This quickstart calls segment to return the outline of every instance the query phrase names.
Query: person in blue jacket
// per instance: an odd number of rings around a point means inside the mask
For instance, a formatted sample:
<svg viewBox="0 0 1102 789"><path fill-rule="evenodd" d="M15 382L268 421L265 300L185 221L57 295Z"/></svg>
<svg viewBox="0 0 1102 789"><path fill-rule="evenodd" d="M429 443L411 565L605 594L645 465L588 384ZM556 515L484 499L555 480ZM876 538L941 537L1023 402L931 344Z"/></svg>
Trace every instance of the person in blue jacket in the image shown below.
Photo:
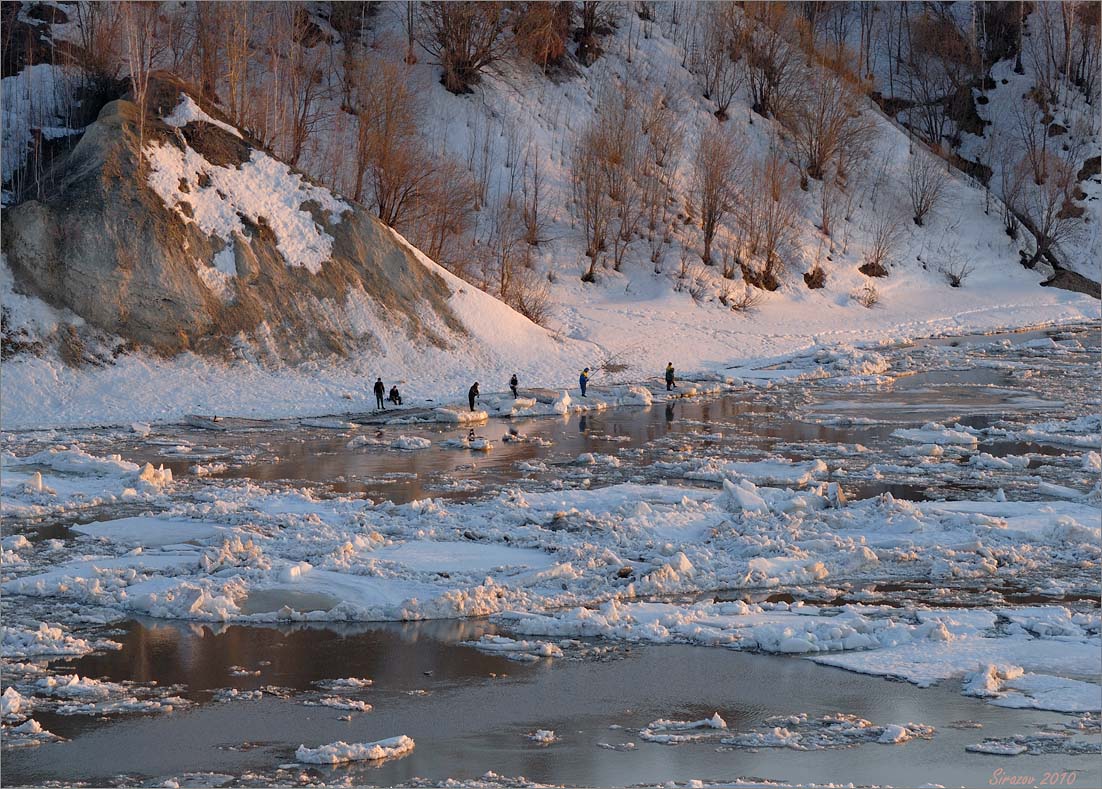
<svg viewBox="0 0 1102 789"><path fill-rule="evenodd" d="M579 377L579 385L582 397L587 397L586 392L589 376L590 368L584 368Z"/></svg>

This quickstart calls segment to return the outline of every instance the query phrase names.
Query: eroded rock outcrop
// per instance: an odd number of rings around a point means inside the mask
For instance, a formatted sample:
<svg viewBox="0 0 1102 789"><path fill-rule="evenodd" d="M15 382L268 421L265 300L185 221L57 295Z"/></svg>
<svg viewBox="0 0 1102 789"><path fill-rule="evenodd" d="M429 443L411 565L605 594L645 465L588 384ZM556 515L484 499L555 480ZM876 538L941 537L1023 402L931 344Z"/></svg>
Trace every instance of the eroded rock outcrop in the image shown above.
<svg viewBox="0 0 1102 789"><path fill-rule="evenodd" d="M335 195L273 157L209 107L201 106L178 79L158 74L151 85L144 131L140 127L138 106L127 99L109 103L70 154L55 165L54 180L60 186L42 201L30 200L5 210L2 247L19 289L79 315L93 327L165 354L187 351L292 362L327 354L342 356L381 348L384 335L399 332L428 344L446 346L465 330L447 304L452 292L440 272L425 264L392 232L360 206Z"/></svg>

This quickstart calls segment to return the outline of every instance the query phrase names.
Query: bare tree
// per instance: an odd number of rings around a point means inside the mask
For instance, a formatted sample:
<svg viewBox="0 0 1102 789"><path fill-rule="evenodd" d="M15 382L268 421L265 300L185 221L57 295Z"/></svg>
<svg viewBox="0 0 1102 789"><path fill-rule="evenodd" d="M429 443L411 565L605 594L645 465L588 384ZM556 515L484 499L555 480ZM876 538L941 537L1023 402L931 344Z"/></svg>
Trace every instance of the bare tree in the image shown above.
<svg viewBox="0 0 1102 789"><path fill-rule="evenodd" d="M701 135L694 162L692 189L698 204L703 235L703 246L702 259L705 264L712 265L712 246L718 228L734 207L737 193L736 184L743 168L741 149L742 143L727 129L718 125L709 124Z"/></svg>
<svg viewBox="0 0 1102 789"><path fill-rule="evenodd" d="M781 147L777 140L773 140L767 153L754 163L739 200L737 217L748 254L763 261L760 270L755 271L747 263L743 263L743 276L748 282L774 291L780 285L780 276L785 270L784 256L795 240L799 216L794 194L797 187L796 177L789 169Z"/></svg>
<svg viewBox="0 0 1102 789"><path fill-rule="evenodd" d="M105 94L120 76L123 59L119 53L124 43L124 16L122 4L81 1L75 5L76 30L78 35L77 45L66 48L72 61L79 67L86 95L94 96Z"/></svg>
<svg viewBox="0 0 1102 789"><path fill-rule="evenodd" d="M1071 83L1080 88L1087 102L1093 106L1097 106L1100 87L1099 72L1102 71L1100 60L1102 25L1102 6L1092 2L1080 2L1074 6L1074 20L1073 49L1070 66L1072 73Z"/></svg>
<svg viewBox="0 0 1102 789"><path fill-rule="evenodd" d="M507 197L498 201L490 213L486 235L481 245L484 253L484 268L483 277L486 289L506 302L514 286L514 274L521 264L522 252L526 245L524 240L525 230L521 208Z"/></svg>
<svg viewBox="0 0 1102 789"><path fill-rule="evenodd" d="M368 24L368 19L376 13L379 4L370 0L343 0L345 1L332 4L329 21L333 28L340 34L342 44L347 47L359 42Z"/></svg>
<svg viewBox="0 0 1102 789"><path fill-rule="evenodd" d="M1023 264L1032 269L1043 257L1052 258L1060 244L1077 240L1083 231L1082 220L1083 209L1073 202L1077 185L1075 168L1071 162L1048 153L1048 161L1045 165L1048 176L1042 185L1028 183L1034 166L1024 157L1015 170L1014 183L1010 191L1011 207L1021 218L1022 222L1033 235L1036 242L1035 253Z"/></svg>
<svg viewBox="0 0 1102 789"><path fill-rule="evenodd" d="M202 98L212 102L218 102L217 82L221 69L220 64L223 15L227 4L216 2L199 2L192 5L191 12L193 53L194 61L194 81L198 83ZM288 7L283 11L293 15L294 11Z"/></svg>
<svg viewBox="0 0 1102 789"><path fill-rule="evenodd" d="M386 224L394 226L401 222L403 209L411 202L403 196L408 192L400 186L410 182L423 183L422 174L426 158L418 133L417 121L422 109L420 98L409 88L409 68L381 58L368 57L348 63L348 73L352 80L351 108L358 120L355 154L356 178L352 198L362 203L366 184L373 185L377 213Z"/></svg>
<svg viewBox="0 0 1102 789"><path fill-rule="evenodd" d="M681 115L673 108L673 99L668 90L664 88L655 88L641 105L641 130L648 140L650 162L658 169L671 169L675 166L684 135L684 125Z"/></svg>
<svg viewBox="0 0 1102 789"><path fill-rule="evenodd" d="M504 57L510 45L504 34L509 22L504 4L496 2L458 2L448 0L440 2L429 2L422 5L420 23L423 33L419 43L436 58L443 71L442 81L446 89L457 94L470 92L472 86L478 83L486 70Z"/></svg>
<svg viewBox="0 0 1102 789"><path fill-rule="evenodd" d="M736 63L742 55L745 37L741 14L728 4L715 3L708 6L703 19L699 20L691 61L691 69L696 76L702 88L704 97L716 103L716 117L721 120L727 119L727 111L742 82L743 73Z"/></svg>
<svg viewBox="0 0 1102 789"><path fill-rule="evenodd" d="M1028 99L1014 105L1013 113L1019 148L1023 151L1031 169L1033 182L1039 186L1047 180L1047 165L1051 160L1048 149L1049 145L1048 126L1045 120L1046 112L1034 101Z"/></svg>
<svg viewBox="0 0 1102 789"><path fill-rule="evenodd" d="M601 53L600 36L610 33L615 27L617 19L617 3L597 0L583 0L580 4L580 24L574 35L577 42L576 55L579 62L588 67L598 59Z"/></svg>
<svg viewBox="0 0 1102 789"><path fill-rule="evenodd" d="M531 143L526 150L523 166L522 196L523 204L522 214L525 227L525 239L531 246L537 246L546 241L547 223L544 210L545 177L541 168L539 152L533 150Z"/></svg>
<svg viewBox="0 0 1102 789"><path fill-rule="evenodd" d="M512 23L518 51L546 72L562 64L567 48L573 10L572 2L525 2L517 4Z"/></svg>
<svg viewBox="0 0 1102 789"><path fill-rule="evenodd" d="M825 169L833 162L843 174L850 163L866 156L875 138L877 128L874 121L863 113L858 95L849 82L837 74L824 70L816 73L814 79L807 80L811 86L800 103L791 107L791 111L783 120L792 133L797 153L809 177L822 181Z"/></svg>
<svg viewBox="0 0 1102 789"><path fill-rule="evenodd" d="M803 88L800 58L783 36L789 25L789 13L787 3L769 1L749 3L745 8L745 14L751 25L745 39L745 56L743 62L747 70L747 77L754 111L765 117L783 116L798 101Z"/></svg>
<svg viewBox="0 0 1102 789"><path fill-rule="evenodd" d="M951 18L934 14L930 8L924 8L923 13L911 20L907 28L909 46L903 68L908 95L914 106L910 113L913 123L931 146L940 146L952 120L946 111L947 103L957 91L966 88L972 77L973 56L969 44Z"/></svg>
<svg viewBox="0 0 1102 789"><path fill-rule="evenodd" d="M574 198L581 223L586 246L585 254L589 259L588 269L583 275L583 280L592 282L595 278L595 269L600 255L606 247L609 226L614 208L605 183L602 156L603 141L598 122L594 121L584 129L575 145L571 161L571 176Z"/></svg>
<svg viewBox="0 0 1102 789"><path fill-rule="evenodd" d="M147 98L150 74L160 48L158 41L159 2L138 2L130 0L123 4L123 15L127 46L127 64L133 98L138 107L139 117L139 152L144 146L144 136L148 105ZM139 168L145 160L139 155Z"/></svg>
<svg viewBox="0 0 1102 789"><path fill-rule="evenodd" d="M921 149L916 149L911 154L908 166L908 192L913 212L913 219L916 225L923 226L927 215L937 207L948 183L948 179L941 161Z"/></svg>
<svg viewBox="0 0 1102 789"><path fill-rule="evenodd" d="M239 126L245 126L247 122L245 109L249 101L250 86L249 75L253 55L250 40L251 23L249 6L244 3L227 3L224 30L225 41L224 48L225 58L226 108L232 120Z"/></svg>
<svg viewBox="0 0 1102 789"><path fill-rule="evenodd" d="M423 166L431 171L431 176L420 186L408 216L399 218L403 231L411 241L435 261L462 277L469 278L471 274L466 267L466 258L459 244L472 226L475 218L476 186L469 171L453 159L443 156L431 161L426 161Z"/></svg>
<svg viewBox="0 0 1102 789"><path fill-rule="evenodd" d="M285 123L287 131L284 145L288 162L294 167L298 164L307 142L324 122L327 113L325 100L329 94L329 84L325 67L329 64L321 47L306 47L301 43L305 25L310 24L309 16L299 13L297 6L292 12L292 40L289 45L289 56L286 70L284 107L289 110Z"/></svg>
<svg viewBox="0 0 1102 789"><path fill-rule="evenodd" d="M644 206L644 192L640 185L645 159L645 140L639 120L639 99L632 88L608 88L598 99L597 113L580 135L572 160L572 177L575 201L579 206L590 264L583 276L584 281L593 281L597 262L611 236L614 245L613 262L618 271L622 264L628 247L633 241Z"/></svg>

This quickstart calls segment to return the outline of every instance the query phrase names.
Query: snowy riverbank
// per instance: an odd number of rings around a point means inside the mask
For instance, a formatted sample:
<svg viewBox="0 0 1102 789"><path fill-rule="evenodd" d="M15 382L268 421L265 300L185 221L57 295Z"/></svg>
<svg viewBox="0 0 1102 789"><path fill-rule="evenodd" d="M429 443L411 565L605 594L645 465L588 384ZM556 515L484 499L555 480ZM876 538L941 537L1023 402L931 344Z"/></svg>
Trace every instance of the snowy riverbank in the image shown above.
<svg viewBox="0 0 1102 789"><path fill-rule="evenodd" d="M576 397L578 372L584 365L595 369L591 383L598 397L610 387L656 381L667 361L674 361L680 376L722 380L732 377L749 381L763 377L753 371L792 359L798 367L821 350L837 355L860 355L860 350L929 336L974 334L1099 320L1099 301L1076 293L990 283L981 292L970 291L967 310L958 313L950 291L939 311L922 301L917 307L847 311L846 328L839 330L836 309L808 311L807 305L793 304L783 311L715 323L678 320L678 309L694 309L667 297L647 313L604 305L592 317L593 341L572 341L557 355L532 357L517 346L501 355L471 347L454 354L437 350L394 349L405 364L398 370L387 370L392 363L369 359L276 368L241 362L231 365L189 354L165 360L138 354L123 355L107 366L71 367L56 357L25 354L5 360L0 378L0 427L9 430L180 422L189 412L258 418L300 417L367 412L375 406L370 384L380 375L388 385L397 382L409 407L432 407L465 401L466 388L476 379L486 393L504 392L510 374L519 373L522 390L535 386L574 392L574 408L583 402ZM596 368L606 361L626 366L621 372L605 373Z"/></svg>

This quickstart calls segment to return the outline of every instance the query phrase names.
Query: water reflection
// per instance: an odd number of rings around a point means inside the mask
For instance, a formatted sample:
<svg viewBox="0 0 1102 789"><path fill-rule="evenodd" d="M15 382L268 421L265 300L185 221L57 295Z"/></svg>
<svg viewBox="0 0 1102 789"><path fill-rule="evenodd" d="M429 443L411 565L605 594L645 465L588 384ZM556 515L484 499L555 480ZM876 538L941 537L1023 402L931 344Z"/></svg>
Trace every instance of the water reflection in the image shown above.
<svg viewBox="0 0 1102 789"><path fill-rule="evenodd" d="M352 676L373 678L379 684L398 691L420 688L428 671L436 683L451 683L486 677L493 673L525 671L532 667L457 645L497 631L483 620L440 620L405 623L365 623L285 624L258 626L173 622L145 619L128 622L125 635L114 637L124 645L122 650L90 655L74 661L71 668L82 675L165 684L186 684L192 697L205 700L212 689L226 687L253 689L272 684L302 690L310 689L314 680ZM237 677L230 674L232 666L261 671L258 677Z"/></svg>

